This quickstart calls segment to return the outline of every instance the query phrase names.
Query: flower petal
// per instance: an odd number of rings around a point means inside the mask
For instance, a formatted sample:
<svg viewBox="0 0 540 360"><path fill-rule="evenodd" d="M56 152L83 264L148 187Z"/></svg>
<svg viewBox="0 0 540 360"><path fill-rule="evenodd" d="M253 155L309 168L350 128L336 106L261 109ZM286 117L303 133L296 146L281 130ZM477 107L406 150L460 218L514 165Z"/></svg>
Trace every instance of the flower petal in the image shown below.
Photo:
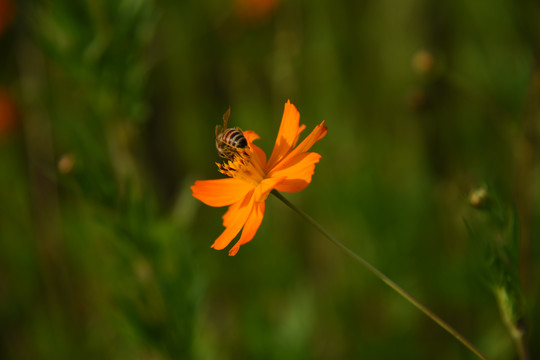
<svg viewBox="0 0 540 360"><path fill-rule="evenodd" d="M256 145L250 143L249 145L251 150L255 153L261 169L264 169L266 165L266 155L262 149Z"/></svg>
<svg viewBox="0 0 540 360"><path fill-rule="evenodd" d="M298 137L300 114L295 106L288 100L285 106L283 115L280 127L272 154L268 162L268 167L271 167L281 159L293 148Z"/></svg>
<svg viewBox="0 0 540 360"><path fill-rule="evenodd" d="M236 215L244 199L241 200L229 206L229 208L226 213L222 216L223 222L223 226L225 227L229 227L234 221Z"/></svg>
<svg viewBox="0 0 540 360"><path fill-rule="evenodd" d="M224 220L228 225L219 237L214 242L211 247L220 251L228 245L240 231L246 222L249 215L250 214L254 204L253 197L253 190L246 195L242 201L240 201L238 206L232 206L226 214L227 216Z"/></svg>
<svg viewBox="0 0 540 360"><path fill-rule="evenodd" d="M256 202L264 202L267 198L270 191L274 189L276 185L280 183L286 179L286 176L279 177L275 176L277 177L272 177L263 179L255 189L254 193L254 197Z"/></svg>
<svg viewBox="0 0 540 360"><path fill-rule="evenodd" d="M254 205L242 231L242 234L238 242L231 248L229 252L229 256L235 256L241 246L252 240L256 233L263 219L265 210L265 202L259 202Z"/></svg>
<svg viewBox="0 0 540 360"><path fill-rule="evenodd" d="M327 127L324 125L326 121L322 121L322 123L316 126L312 132L293 150L284 158L280 162L275 165L274 169L271 169L270 172L274 170L280 170L285 167L287 167L288 162L299 154L306 152L317 142L326 136L327 132Z"/></svg>
<svg viewBox="0 0 540 360"><path fill-rule="evenodd" d="M315 164L318 163L321 156L317 153L309 152L307 153L302 153L296 156L286 163L286 167L284 167L280 170L271 172L270 176L280 178L286 175L286 179L275 186L278 191L289 192L297 192L303 190L310 183L314 172Z"/></svg>
<svg viewBox="0 0 540 360"><path fill-rule="evenodd" d="M249 130L243 132L244 136L246 139L248 143L248 145L252 152L256 154L261 169L264 169L266 165L266 155L262 149L256 145L253 144L253 141L258 139L261 137L253 131Z"/></svg>
<svg viewBox="0 0 540 360"><path fill-rule="evenodd" d="M246 130L248 131L243 131L243 134L246 139L249 142L247 143L251 143L255 140L260 139L260 137L258 134L251 130Z"/></svg>
<svg viewBox="0 0 540 360"><path fill-rule="evenodd" d="M238 179L232 178L223 178L225 179L209 180L198 180L190 187L193 193L192 195L204 203L210 206L218 207L230 205L242 199L253 187L253 185Z"/></svg>
<svg viewBox="0 0 540 360"><path fill-rule="evenodd" d="M301 142L295 150L297 149L302 152L305 152L309 150L315 143L319 141L326 136L327 132L327 128L325 125L325 121L323 120L320 124L316 126L312 132Z"/></svg>
<svg viewBox="0 0 540 360"><path fill-rule="evenodd" d="M305 130L306 126L305 124L301 124L298 129L297 132L295 139L294 139L292 147L296 146L298 140L301 133Z"/></svg>

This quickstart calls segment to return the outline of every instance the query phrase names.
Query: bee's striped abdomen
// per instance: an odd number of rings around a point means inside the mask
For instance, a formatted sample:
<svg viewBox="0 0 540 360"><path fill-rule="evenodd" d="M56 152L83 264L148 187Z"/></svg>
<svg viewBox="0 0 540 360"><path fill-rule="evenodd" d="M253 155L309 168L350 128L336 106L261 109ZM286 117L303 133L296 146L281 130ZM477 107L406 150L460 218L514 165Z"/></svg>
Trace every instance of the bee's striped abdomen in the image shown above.
<svg viewBox="0 0 540 360"><path fill-rule="evenodd" d="M239 153L238 149L245 149L248 145L247 141L242 132L239 128L228 128L224 132L217 134L216 141L216 147L220 156L224 158L231 159Z"/></svg>
<svg viewBox="0 0 540 360"><path fill-rule="evenodd" d="M231 129L226 129L223 135L222 141L226 144L234 148L245 148L247 145L247 141L244 136L241 130L234 128L229 128Z"/></svg>

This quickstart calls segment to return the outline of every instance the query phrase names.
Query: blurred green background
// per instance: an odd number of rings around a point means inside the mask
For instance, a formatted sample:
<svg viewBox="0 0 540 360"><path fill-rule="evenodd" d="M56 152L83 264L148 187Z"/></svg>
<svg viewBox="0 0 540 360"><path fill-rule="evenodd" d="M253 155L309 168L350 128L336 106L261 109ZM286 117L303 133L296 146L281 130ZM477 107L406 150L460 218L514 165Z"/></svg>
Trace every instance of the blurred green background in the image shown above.
<svg viewBox="0 0 540 360"><path fill-rule="evenodd" d="M534 0L375 1L239 0L221 1L125 0L0 0L0 359L475 359L471 352L322 237L275 198L268 198L266 216L255 238L234 257L209 248L222 229L221 216L227 209L207 207L192 197L189 187L195 180L218 178L213 130L230 104L232 125L260 133L259 146L271 152L287 98L297 106L308 129L326 119L329 135L313 149L323 155L309 188L288 198L460 331L492 359L519 359L516 343L533 359L540 358L540 196L539 192L540 50L540 4ZM489 202L482 195L476 209L469 204L470 191L487 188Z"/></svg>

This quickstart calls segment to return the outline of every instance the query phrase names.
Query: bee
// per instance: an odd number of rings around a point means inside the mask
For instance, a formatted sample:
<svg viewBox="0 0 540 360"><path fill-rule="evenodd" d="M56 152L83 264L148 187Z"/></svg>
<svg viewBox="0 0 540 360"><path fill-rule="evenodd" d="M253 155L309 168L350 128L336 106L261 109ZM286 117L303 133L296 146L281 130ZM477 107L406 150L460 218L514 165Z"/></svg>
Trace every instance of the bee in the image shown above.
<svg viewBox="0 0 540 360"><path fill-rule="evenodd" d="M216 147L218 152L221 157L232 160L235 154L239 154L239 149L245 149L248 144L246 139L241 129L237 127L232 128L228 128L228 123L230 115L230 106L223 116L223 126L217 125L215 130L216 140Z"/></svg>

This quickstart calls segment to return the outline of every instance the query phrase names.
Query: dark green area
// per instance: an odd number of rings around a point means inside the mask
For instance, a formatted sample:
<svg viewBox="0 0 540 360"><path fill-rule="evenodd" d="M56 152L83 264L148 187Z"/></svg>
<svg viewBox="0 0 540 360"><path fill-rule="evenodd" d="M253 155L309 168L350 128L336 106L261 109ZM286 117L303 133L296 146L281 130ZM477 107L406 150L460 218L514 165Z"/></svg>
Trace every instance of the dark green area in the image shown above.
<svg viewBox="0 0 540 360"><path fill-rule="evenodd" d="M329 135L313 148L323 156L308 189L286 197L457 329L492 359L519 359L509 329L523 331L523 343L531 359L540 358L540 186L539 138L540 130L540 5L534 0L423 1L247 0L216 1L128 0L29 0L16 2L16 15L0 37L0 359L475 359L473 353L353 261L272 196L267 200L266 215L255 239L233 257L209 247L222 230L221 215L227 210L207 207L192 197L189 187L195 180L218 178L213 130L231 105L231 124L262 135L258 143L267 153L271 151L287 98L297 106L308 131L325 119ZM491 202L470 207L469 194L484 186ZM2 102L16 107L15 118L1 108Z"/></svg>

